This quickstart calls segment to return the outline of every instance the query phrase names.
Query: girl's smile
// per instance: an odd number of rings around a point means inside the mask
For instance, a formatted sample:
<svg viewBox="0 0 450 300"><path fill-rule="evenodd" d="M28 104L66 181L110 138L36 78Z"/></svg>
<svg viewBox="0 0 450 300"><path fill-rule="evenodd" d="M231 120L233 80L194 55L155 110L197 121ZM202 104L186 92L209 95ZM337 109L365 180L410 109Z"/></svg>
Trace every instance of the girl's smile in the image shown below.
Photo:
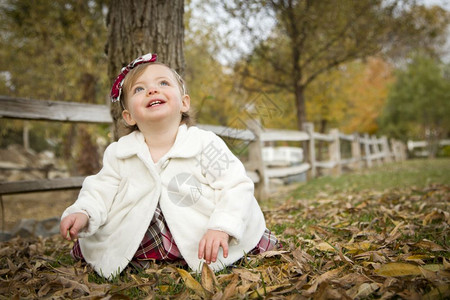
<svg viewBox="0 0 450 300"><path fill-rule="evenodd" d="M149 101L147 105L147 108L149 108L162 105L166 103L166 101L161 99L153 99Z"/></svg>

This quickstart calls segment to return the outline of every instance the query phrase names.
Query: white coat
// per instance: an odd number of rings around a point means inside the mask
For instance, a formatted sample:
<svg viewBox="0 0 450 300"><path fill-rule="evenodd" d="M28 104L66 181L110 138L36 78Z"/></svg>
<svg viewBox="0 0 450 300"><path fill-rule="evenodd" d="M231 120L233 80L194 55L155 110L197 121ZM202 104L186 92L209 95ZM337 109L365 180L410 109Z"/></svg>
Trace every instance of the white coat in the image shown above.
<svg viewBox="0 0 450 300"><path fill-rule="evenodd" d="M77 201L63 212L62 218L71 213L86 211L89 216L89 226L79 233L81 250L85 259L98 273L107 278L120 273L132 259L151 221L158 201L166 221L181 254L192 270L199 271L202 262L198 257L198 246L200 240L208 229L222 230L231 236L228 258L223 257L221 248L216 262L209 265L217 271L233 263L256 246L263 234L266 227L263 214L253 194L254 186L241 163L231 152L221 138L211 132L192 127L180 125L174 145L157 163L153 163L142 132L135 131L108 146L104 154L103 166L99 173L85 179Z"/></svg>

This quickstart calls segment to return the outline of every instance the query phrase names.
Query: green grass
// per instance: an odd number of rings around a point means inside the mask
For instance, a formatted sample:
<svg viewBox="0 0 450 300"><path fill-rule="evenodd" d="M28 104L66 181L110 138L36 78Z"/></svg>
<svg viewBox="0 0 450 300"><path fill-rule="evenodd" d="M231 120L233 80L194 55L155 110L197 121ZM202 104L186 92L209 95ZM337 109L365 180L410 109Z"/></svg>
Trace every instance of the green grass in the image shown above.
<svg viewBox="0 0 450 300"><path fill-rule="evenodd" d="M328 176L319 177L302 184L293 192L292 196L296 199L310 199L314 198L321 192L332 194L343 192L357 192L367 190L383 191L387 189L408 188L422 188L434 184L450 184L450 158L442 158L433 160L423 159L410 160L377 166L368 169L366 168L360 171L349 172L338 177Z"/></svg>

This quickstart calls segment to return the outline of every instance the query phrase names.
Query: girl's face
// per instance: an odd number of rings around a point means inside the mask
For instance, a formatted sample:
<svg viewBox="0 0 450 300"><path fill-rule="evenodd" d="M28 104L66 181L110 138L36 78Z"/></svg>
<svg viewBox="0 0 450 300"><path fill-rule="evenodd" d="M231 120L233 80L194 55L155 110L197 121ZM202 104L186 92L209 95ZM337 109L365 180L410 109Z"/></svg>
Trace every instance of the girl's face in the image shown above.
<svg viewBox="0 0 450 300"><path fill-rule="evenodd" d="M182 95L174 74L169 68L163 65L155 64L150 64L131 86L130 90L127 92L126 107L122 114L124 119L128 125L132 126L137 124L141 131L146 125L150 126L162 121L166 121L180 123L181 119L181 114L188 111L190 106L190 99L188 95Z"/></svg>

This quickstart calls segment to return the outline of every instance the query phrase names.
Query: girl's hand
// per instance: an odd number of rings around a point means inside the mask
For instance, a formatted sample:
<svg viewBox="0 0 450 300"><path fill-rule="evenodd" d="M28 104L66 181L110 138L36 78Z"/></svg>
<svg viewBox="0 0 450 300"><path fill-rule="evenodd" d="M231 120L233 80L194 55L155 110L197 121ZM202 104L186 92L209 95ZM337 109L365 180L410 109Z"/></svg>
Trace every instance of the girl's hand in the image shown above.
<svg viewBox="0 0 450 300"><path fill-rule="evenodd" d="M83 213L72 213L74 214L70 214L61 220L60 225L60 233L63 238L69 240L73 240L77 238L78 236L79 231L86 227L88 225L88 221L89 219L87 215Z"/></svg>
<svg viewBox="0 0 450 300"><path fill-rule="evenodd" d="M218 254L219 247L223 247L223 255L225 259L228 255L228 243L229 235L223 231L213 230L208 230L200 241L199 245L198 256L199 259L205 259L207 264L209 264L212 262L216 262Z"/></svg>

